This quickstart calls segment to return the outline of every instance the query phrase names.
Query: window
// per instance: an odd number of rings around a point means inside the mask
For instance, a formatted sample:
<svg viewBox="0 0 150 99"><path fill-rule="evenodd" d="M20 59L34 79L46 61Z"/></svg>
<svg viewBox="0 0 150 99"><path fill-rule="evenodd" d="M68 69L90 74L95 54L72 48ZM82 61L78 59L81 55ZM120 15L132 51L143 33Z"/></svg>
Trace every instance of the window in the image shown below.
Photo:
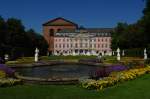
<svg viewBox="0 0 150 99"><path fill-rule="evenodd" d="M103 43L103 38L101 39L102 41Z"/></svg>
<svg viewBox="0 0 150 99"><path fill-rule="evenodd" d="M107 43L107 38L105 40Z"/></svg>
<svg viewBox="0 0 150 99"><path fill-rule="evenodd" d="M49 36L54 36L54 29L50 29L49 32Z"/></svg>
<svg viewBox="0 0 150 99"><path fill-rule="evenodd" d="M74 40L77 42L77 39Z"/></svg>
<svg viewBox="0 0 150 99"><path fill-rule="evenodd" d="M98 44L98 48L100 48L100 44Z"/></svg>
<svg viewBox="0 0 150 99"><path fill-rule="evenodd" d="M92 48L92 44L90 44L90 48Z"/></svg>
<svg viewBox="0 0 150 99"><path fill-rule="evenodd" d="M69 44L67 44L67 48L69 48Z"/></svg>
<svg viewBox="0 0 150 99"><path fill-rule="evenodd" d="M96 44L94 44L94 48L96 48Z"/></svg>
<svg viewBox="0 0 150 99"><path fill-rule="evenodd" d="M76 49L78 46L77 42L75 45Z"/></svg>
<svg viewBox="0 0 150 99"><path fill-rule="evenodd" d="M63 48L65 48L65 44L63 44Z"/></svg>
<svg viewBox="0 0 150 99"><path fill-rule="evenodd" d="M102 47L103 49L103 45L102 43Z"/></svg>
<svg viewBox="0 0 150 99"><path fill-rule="evenodd" d="M57 44L55 46L57 49Z"/></svg>
<svg viewBox="0 0 150 99"><path fill-rule="evenodd" d="M80 47L82 48L82 43L80 43Z"/></svg>
<svg viewBox="0 0 150 99"><path fill-rule="evenodd" d="M59 44L59 48L61 48L61 44Z"/></svg>
<svg viewBox="0 0 150 99"><path fill-rule="evenodd" d="M86 42L85 45L86 49L88 45Z"/></svg>
<svg viewBox="0 0 150 99"><path fill-rule="evenodd" d="M70 47L71 45L71 49L73 47L71 43Z"/></svg>
<svg viewBox="0 0 150 99"><path fill-rule="evenodd" d="M105 48L107 48L107 44L106 43Z"/></svg>

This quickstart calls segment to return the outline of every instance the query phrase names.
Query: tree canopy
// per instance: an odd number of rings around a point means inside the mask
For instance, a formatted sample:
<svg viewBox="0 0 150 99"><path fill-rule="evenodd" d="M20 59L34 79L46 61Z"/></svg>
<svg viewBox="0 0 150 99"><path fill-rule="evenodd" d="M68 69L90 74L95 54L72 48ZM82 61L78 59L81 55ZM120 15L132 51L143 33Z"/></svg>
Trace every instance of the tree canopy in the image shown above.
<svg viewBox="0 0 150 99"><path fill-rule="evenodd" d="M34 31L33 29L28 29L30 30L25 31L25 29L24 25L23 25L21 20L14 18L9 18L5 21L0 15L0 56L4 56L4 54L8 54L11 55L12 58L15 58L23 56L32 56L34 55L34 51L37 46L41 51L41 53L39 54L43 55L45 54L46 56L47 48L47 44L43 37L44 36L42 36Z"/></svg>
<svg viewBox="0 0 150 99"><path fill-rule="evenodd" d="M139 19L136 23L130 24L124 23L122 22L118 23L115 29L115 31L112 35L112 49L117 49L117 47L120 47L122 49L126 49L141 48L145 48L150 47L150 0L146 0L146 6L143 11L143 17Z"/></svg>

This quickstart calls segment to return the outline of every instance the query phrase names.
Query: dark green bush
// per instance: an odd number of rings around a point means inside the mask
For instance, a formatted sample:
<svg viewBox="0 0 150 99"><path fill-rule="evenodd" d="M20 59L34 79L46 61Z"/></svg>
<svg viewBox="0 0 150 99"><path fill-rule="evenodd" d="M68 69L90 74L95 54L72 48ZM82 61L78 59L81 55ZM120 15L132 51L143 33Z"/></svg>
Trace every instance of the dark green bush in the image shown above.
<svg viewBox="0 0 150 99"><path fill-rule="evenodd" d="M125 56L130 57L144 57L144 49L140 48L137 48L133 49L126 49L125 52Z"/></svg>

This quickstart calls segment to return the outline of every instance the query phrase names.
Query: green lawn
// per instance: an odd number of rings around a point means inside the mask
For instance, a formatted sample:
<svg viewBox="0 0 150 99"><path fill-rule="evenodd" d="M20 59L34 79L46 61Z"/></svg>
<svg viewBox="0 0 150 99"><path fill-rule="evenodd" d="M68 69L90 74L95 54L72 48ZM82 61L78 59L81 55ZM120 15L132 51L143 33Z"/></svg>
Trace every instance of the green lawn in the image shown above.
<svg viewBox="0 0 150 99"><path fill-rule="evenodd" d="M76 85L26 85L3 88L0 88L0 99L150 99L150 74L147 74L143 76L134 80L125 82L116 86L108 88L102 91L98 91L83 89Z"/></svg>
<svg viewBox="0 0 150 99"><path fill-rule="evenodd" d="M76 56L48 56L50 57L46 56L42 56L38 58L42 61L50 61L52 60L63 61L61 60L66 61L76 62L81 59L85 59L96 58L96 56L91 56L80 55ZM14 61L9 61L5 64L11 65L12 64L21 64L34 63L34 57L22 57L18 59L17 59Z"/></svg>
<svg viewBox="0 0 150 99"><path fill-rule="evenodd" d="M43 60L60 60L58 59L63 60L77 60L85 58L87 59L92 58L96 58L96 56L87 56L83 55L79 55L77 56L48 56L50 57L44 56L40 58Z"/></svg>

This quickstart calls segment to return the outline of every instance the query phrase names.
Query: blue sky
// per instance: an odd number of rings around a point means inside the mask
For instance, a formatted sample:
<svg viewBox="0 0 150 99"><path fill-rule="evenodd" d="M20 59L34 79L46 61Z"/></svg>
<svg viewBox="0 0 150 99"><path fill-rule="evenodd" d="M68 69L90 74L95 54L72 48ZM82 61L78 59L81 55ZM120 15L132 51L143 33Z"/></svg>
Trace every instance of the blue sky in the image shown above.
<svg viewBox="0 0 150 99"><path fill-rule="evenodd" d="M142 18L142 11L145 5L143 1L144 0L1 0L0 3L0 15L5 18L13 17L21 19L23 23L27 29L32 28L36 30L36 32L42 33L42 24L47 21L54 18L59 17L63 17L85 27L115 27L118 22L122 22L133 23L137 21L141 16Z"/></svg>

